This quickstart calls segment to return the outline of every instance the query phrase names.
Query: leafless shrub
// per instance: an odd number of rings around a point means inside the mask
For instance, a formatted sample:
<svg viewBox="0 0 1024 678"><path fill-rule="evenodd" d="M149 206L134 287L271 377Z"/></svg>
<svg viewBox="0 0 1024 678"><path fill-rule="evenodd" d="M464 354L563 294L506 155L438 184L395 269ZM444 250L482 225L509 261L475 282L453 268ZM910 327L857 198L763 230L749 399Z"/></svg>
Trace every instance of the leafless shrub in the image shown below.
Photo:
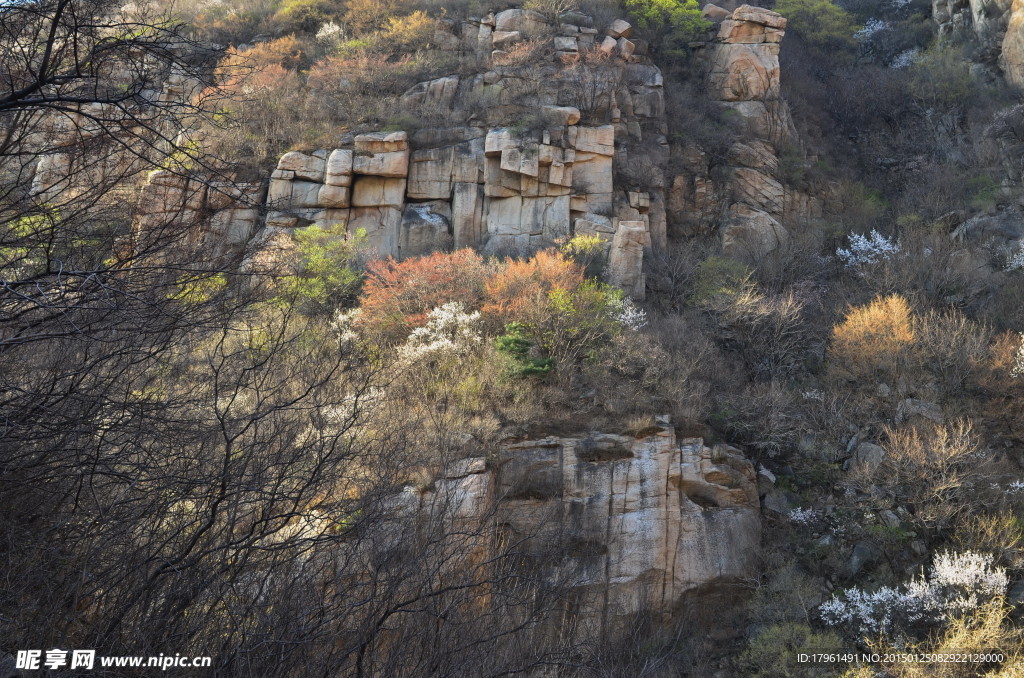
<svg viewBox="0 0 1024 678"><path fill-rule="evenodd" d="M858 468L850 481L880 498L887 496L896 504L908 507L914 524L933 533L942 533L963 515L971 511L974 483L983 481L988 470L978 437L970 421L959 420L923 429L912 426L884 429L885 458L876 469Z"/></svg>

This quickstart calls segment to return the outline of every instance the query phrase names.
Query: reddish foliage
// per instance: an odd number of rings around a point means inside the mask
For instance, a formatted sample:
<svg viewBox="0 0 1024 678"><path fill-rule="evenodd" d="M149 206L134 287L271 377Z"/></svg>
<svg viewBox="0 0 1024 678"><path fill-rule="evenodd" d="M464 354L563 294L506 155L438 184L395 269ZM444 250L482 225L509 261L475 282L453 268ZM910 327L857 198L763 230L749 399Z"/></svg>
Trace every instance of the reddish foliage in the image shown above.
<svg viewBox="0 0 1024 678"><path fill-rule="evenodd" d="M573 290L584 281L584 272L580 267L557 251L540 251L529 260L509 260L486 282L486 301L482 312L505 323L522 319L520 317L529 306L546 301L549 292L555 289Z"/></svg>
<svg viewBox="0 0 1024 678"><path fill-rule="evenodd" d="M528 260L508 259L500 263L488 263L472 250L465 249L450 253L436 253L399 262L391 258L369 264L363 295L361 325L383 341L397 341L406 337L412 328L424 324L429 311L448 302L461 302L467 310L481 310L498 329L511 321L528 322L536 309L547 305L549 293L555 289L575 290L584 280L584 273L581 267L557 251L541 251Z"/></svg>
<svg viewBox="0 0 1024 678"><path fill-rule="evenodd" d="M451 301L461 301L468 309L480 307L489 269L479 254L468 248L451 253L436 253L400 262L391 258L369 264L362 303L362 321L366 326L391 338L404 338L411 328L424 323L427 311Z"/></svg>

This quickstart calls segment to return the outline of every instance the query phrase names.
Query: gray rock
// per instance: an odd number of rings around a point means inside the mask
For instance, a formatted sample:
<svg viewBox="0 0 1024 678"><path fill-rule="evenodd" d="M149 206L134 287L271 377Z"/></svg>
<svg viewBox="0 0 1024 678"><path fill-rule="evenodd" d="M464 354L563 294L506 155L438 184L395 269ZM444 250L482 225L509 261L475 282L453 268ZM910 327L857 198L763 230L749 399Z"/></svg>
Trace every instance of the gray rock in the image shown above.
<svg viewBox="0 0 1024 678"><path fill-rule="evenodd" d="M614 38L628 37L632 34L633 28L631 24L621 19L616 19L607 27L607 34Z"/></svg>
<svg viewBox="0 0 1024 678"><path fill-rule="evenodd" d="M891 528L895 528L899 527L901 523L900 519L896 515L896 514L889 510L880 510L878 514L879 519L884 526Z"/></svg>
<svg viewBox="0 0 1024 678"><path fill-rule="evenodd" d="M945 422L945 417L941 409L937 404L930 402L911 398L907 398L901 402L897 408L895 419L896 423L902 423L917 418L928 420L940 425Z"/></svg>
<svg viewBox="0 0 1024 678"><path fill-rule="evenodd" d="M1024 604L1024 579L1013 584L1009 589L1007 593L1007 602L1014 606L1019 606Z"/></svg>
<svg viewBox="0 0 1024 678"><path fill-rule="evenodd" d="M787 493L775 488L768 492L764 497L762 501L762 508L765 512L774 513L780 515L788 515L795 503L791 501Z"/></svg>
<svg viewBox="0 0 1024 678"><path fill-rule="evenodd" d="M852 578L862 571L865 566L870 564L878 558L879 554L877 550L874 546L867 542L862 541L855 545L850 557L845 566L844 571L844 575L848 578Z"/></svg>
<svg viewBox="0 0 1024 678"><path fill-rule="evenodd" d="M1024 239L1024 212L1016 208L1010 208L993 215L982 214L969 219L956 228L952 235L953 239L978 243L991 242L997 245L1007 245Z"/></svg>
<svg viewBox="0 0 1024 678"><path fill-rule="evenodd" d="M881 447L875 444L866 442L863 442L856 446L853 456L844 464L844 470L858 469L872 474L877 469L884 459L886 455L886 451Z"/></svg>

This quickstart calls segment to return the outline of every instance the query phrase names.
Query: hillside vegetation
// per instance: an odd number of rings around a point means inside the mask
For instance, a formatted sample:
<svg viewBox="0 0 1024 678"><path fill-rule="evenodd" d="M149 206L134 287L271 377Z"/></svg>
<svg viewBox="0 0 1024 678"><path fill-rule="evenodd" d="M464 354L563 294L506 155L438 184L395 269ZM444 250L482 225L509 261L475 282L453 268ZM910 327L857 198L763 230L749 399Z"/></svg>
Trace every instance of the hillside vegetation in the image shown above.
<svg viewBox="0 0 1024 678"><path fill-rule="evenodd" d="M529 0L523 5L470 0L184 0L133 4L44 0L0 4L0 573L0 678L22 676L24 650L95 649L100 656L209 655L215 676L894 676L1021 676L1024 662L1024 113L1012 49L1021 11L999 3L955 22L924 0L783 0L744 10L680 0ZM641 541L667 507L707 530L678 543L732 554L745 576L691 578L681 564L662 565L680 592L667 610L661 569L623 575L668 547ZM645 489L664 446L692 475L664 475L654 500ZM982 658L960 663L891 661L891 653L970 653ZM874 660L799 662L800 653L877 653ZM508 228L499 204L542 204L531 232L524 206ZM416 182L411 166L447 158L446 175ZM608 555L634 536L639 543L617 577ZM494 14L522 7L522 31L500 31ZM478 230L471 238L455 226L465 194ZM399 236L392 251L379 244L390 212ZM612 144L583 143L586 129L611 130ZM374 181L379 200L357 204L356 187ZM386 153L404 168L357 169ZM143 676L146 670L97 667L97 675ZM612 534L614 510L625 514L623 535ZM50 675L82 675L60 665Z"/></svg>

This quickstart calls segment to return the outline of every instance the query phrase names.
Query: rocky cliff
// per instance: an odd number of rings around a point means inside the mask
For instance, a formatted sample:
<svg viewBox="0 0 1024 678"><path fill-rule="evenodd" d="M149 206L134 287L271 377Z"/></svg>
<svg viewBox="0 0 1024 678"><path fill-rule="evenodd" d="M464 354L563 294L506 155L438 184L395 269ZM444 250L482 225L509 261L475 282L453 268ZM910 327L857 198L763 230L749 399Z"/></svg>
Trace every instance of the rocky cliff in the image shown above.
<svg viewBox="0 0 1024 678"><path fill-rule="evenodd" d="M932 17L937 24L940 36L975 37L981 47L980 58L982 63L999 69L1008 82L1018 87L1024 87L1024 3L1020 0L932 0Z"/></svg>
<svg viewBox="0 0 1024 678"><path fill-rule="evenodd" d="M440 249L467 247L498 254L532 250L578 234L601 236L609 252L609 280L636 298L644 297L643 253L662 249L667 245L668 203L677 222L711 211L713 225L720 225L726 251L758 257L786 242L785 220L813 215L818 206L785 188L778 177L777 145L794 140L787 107L780 94L778 53L786 19L771 11L745 5L724 16L695 65L706 74L710 99L743 121L728 157L729 170L721 181L712 179L705 154L695 143L672 149L668 143L663 75L645 55L643 41L631 42L632 26L620 19L599 31L586 16L554 27L532 12L516 9L451 28L450 47L477 52L482 69L475 75L454 74L417 84L401 97L402 107L412 115L441 110L445 126L420 126L413 132L371 132L343 137L337 148L285 153L270 177L265 199L247 186L238 204L225 195L205 203L202 187L158 173L146 188L143 203L154 218L173 218L178 210L212 209L217 230L236 242L255 235L257 244L277 242L295 227L344 223L350 233L362 229L378 256L409 257ZM686 171L669 180L665 172L671 155L683 156Z"/></svg>
<svg viewBox="0 0 1024 678"><path fill-rule="evenodd" d="M743 5L730 13L714 5L705 6L705 15L717 22L717 38L700 51L706 73L708 97L728 119L738 122L731 143L718 165L697 143L685 143L672 150L682 170L672 177L668 201L670 218L686 232L719 225L726 253L753 261L786 244L790 235L785 225L821 217L821 202L784 184L779 169L779 147L800 145L786 103L781 94L779 52L787 20L771 10Z"/></svg>
<svg viewBox="0 0 1024 678"><path fill-rule="evenodd" d="M570 589L579 603L577 612L591 623L612 623L642 609L667 613L677 608L684 595L702 587L731 582L753 575L760 542L760 510L754 467L738 450L721 444L709 449L700 439L676 439L673 427L663 417L658 427L641 438L600 433L578 439L552 437L506 445L489 465L484 459L464 459L436 480L430 491L421 494L409 487L399 502L407 513L436 514L442 505L450 520L460 522L460 533L475 533L483 523L493 526L493 538L525 544L526 552L551 554L541 564L552 583Z"/></svg>

